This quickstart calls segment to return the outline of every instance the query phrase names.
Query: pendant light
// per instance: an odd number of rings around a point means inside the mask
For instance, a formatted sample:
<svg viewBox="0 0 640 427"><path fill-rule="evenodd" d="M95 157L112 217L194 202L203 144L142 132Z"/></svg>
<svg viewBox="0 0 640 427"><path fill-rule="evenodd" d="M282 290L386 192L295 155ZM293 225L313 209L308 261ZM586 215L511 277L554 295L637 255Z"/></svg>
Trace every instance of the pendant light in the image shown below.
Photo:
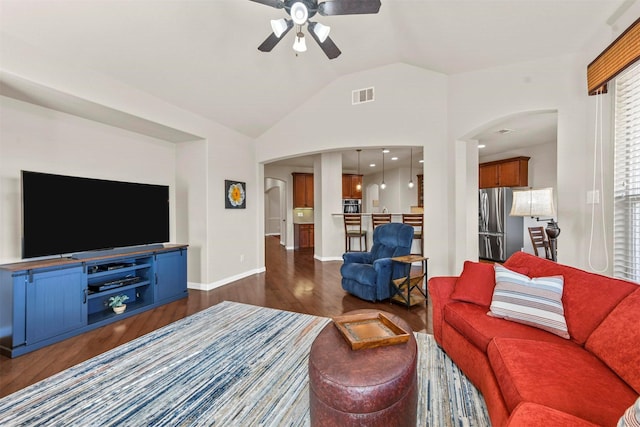
<svg viewBox="0 0 640 427"><path fill-rule="evenodd" d="M412 171L412 146L410 149L410 179L408 185L408 186L410 189L414 187L414 183L412 179L413 176Z"/></svg>
<svg viewBox="0 0 640 427"><path fill-rule="evenodd" d="M384 171L385 173L384 167L385 149L383 149L382 152L382 181L380 187L383 191L386 187L386 184L384 178Z"/></svg>
<svg viewBox="0 0 640 427"><path fill-rule="evenodd" d="M358 166L357 173L359 177L360 175L360 152L362 151L361 149L357 149L358 161ZM361 181L359 178L358 183L356 186L356 190L360 192L362 188Z"/></svg>

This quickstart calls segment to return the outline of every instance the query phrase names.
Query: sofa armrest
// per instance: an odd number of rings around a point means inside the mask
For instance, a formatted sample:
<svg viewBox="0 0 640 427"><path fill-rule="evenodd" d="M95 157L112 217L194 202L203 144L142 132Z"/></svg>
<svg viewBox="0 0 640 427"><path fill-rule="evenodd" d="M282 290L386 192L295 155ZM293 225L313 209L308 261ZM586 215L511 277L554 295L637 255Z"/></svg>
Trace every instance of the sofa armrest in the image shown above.
<svg viewBox="0 0 640 427"><path fill-rule="evenodd" d="M524 402L517 405L507 422L506 427L537 427L560 426L585 427L597 427L597 425L588 421L546 406L529 402Z"/></svg>
<svg viewBox="0 0 640 427"><path fill-rule="evenodd" d="M442 346L442 330L444 310L445 305L452 301L451 296L453 292L457 278L458 277L442 276L440 277L433 277L428 282L428 290L432 308L433 333L436 340Z"/></svg>

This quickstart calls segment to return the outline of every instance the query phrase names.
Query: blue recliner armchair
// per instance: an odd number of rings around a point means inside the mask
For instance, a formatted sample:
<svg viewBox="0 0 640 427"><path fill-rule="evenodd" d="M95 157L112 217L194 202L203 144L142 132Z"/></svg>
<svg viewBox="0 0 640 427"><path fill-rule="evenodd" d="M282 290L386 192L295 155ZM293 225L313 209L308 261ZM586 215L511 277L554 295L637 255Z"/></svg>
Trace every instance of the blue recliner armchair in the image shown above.
<svg viewBox="0 0 640 427"><path fill-rule="evenodd" d="M344 263L341 267L342 285L344 290L362 299L374 302L386 299L390 297L389 283L392 278L398 278L406 275L406 265L391 262L392 257L408 255L412 245L414 230L412 226L400 223L388 223L375 228L373 234L373 245L370 252L348 252L343 254Z"/></svg>

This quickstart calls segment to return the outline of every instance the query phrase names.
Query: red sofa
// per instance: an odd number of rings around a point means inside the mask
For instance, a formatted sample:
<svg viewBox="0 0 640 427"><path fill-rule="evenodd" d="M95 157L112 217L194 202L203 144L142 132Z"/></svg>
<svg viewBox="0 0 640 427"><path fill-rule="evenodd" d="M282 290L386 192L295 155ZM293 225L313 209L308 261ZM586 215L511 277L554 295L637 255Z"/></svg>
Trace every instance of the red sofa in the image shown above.
<svg viewBox="0 0 640 427"><path fill-rule="evenodd" d="M627 408L631 407L640 394L640 285L587 272L518 251L502 266L530 277L562 276L564 283L561 293L562 305L570 338L566 339L536 327L488 315L492 301L495 284L494 265L466 261L460 277L435 277L429 280L428 289L433 309L433 328L436 341L483 394L493 426L615 426Z"/></svg>

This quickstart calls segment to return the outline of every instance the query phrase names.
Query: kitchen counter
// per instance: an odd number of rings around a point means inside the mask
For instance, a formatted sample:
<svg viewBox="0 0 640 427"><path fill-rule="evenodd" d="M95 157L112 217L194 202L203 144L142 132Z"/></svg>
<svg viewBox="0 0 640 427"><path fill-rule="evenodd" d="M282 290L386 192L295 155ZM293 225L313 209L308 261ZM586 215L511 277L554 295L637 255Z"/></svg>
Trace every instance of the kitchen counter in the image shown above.
<svg viewBox="0 0 640 427"><path fill-rule="evenodd" d="M398 216L400 217L404 214L402 213L391 213L392 217L394 216ZM362 213L359 215L362 215L364 217L369 216L369 217L373 214L371 213ZM342 216L345 214L343 213L332 213L332 216Z"/></svg>

